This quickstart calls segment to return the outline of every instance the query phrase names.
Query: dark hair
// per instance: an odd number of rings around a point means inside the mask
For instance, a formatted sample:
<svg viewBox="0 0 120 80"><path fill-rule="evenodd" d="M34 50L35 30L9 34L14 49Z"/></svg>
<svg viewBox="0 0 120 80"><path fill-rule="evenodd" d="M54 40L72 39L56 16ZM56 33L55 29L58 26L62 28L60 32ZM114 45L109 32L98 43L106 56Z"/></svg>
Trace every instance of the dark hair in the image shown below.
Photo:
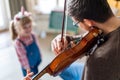
<svg viewBox="0 0 120 80"><path fill-rule="evenodd" d="M113 13L107 1L108 0L69 0L68 5L68 15L72 16L73 17L77 20L79 21L83 21L83 19L90 19L95 21L100 22L102 23L106 21L111 17L113 16Z"/></svg>

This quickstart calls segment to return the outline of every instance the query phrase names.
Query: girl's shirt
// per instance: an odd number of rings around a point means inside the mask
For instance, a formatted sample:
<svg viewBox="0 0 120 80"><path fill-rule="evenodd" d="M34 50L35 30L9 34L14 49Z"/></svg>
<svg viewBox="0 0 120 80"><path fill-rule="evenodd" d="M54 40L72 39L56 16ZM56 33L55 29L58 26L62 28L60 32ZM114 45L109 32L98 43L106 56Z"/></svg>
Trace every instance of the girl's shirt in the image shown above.
<svg viewBox="0 0 120 80"><path fill-rule="evenodd" d="M30 67L28 59L26 53L27 55L27 53L22 43L18 40L17 39L19 39L25 43L26 45L30 45L33 41L32 35L31 35L27 37L17 36L19 37L15 40L15 47L18 57L19 60L21 64L24 69L30 69ZM39 46L39 43L37 38L34 33L33 35L35 38L37 45ZM39 49L40 49L41 48L39 48Z"/></svg>

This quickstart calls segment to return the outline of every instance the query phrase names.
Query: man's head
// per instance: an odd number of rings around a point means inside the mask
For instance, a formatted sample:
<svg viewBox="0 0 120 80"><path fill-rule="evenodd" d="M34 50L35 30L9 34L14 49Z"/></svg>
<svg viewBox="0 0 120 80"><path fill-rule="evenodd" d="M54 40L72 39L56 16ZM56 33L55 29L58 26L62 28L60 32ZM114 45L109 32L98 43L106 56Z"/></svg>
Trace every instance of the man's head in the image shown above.
<svg viewBox="0 0 120 80"><path fill-rule="evenodd" d="M94 20L94 21L102 23L106 21L113 16L114 16L110 7L107 1L108 0L69 0L68 5L68 15L69 15L74 18L78 21L82 21L81 22L85 19L87 19Z"/></svg>

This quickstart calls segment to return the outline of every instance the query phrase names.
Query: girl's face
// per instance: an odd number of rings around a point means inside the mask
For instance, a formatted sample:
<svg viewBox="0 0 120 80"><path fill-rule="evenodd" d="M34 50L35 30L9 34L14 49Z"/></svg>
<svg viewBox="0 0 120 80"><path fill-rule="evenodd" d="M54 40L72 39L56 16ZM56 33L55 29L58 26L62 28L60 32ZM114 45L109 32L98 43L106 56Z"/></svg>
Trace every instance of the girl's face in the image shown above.
<svg viewBox="0 0 120 80"><path fill-rule="evenodd" d="M31 34L32 28L32 23L30 23L32 22L28 23L24 25L20 25L19 28L20 26L20 31L19 32L21 36L29 36Z"/></svg>

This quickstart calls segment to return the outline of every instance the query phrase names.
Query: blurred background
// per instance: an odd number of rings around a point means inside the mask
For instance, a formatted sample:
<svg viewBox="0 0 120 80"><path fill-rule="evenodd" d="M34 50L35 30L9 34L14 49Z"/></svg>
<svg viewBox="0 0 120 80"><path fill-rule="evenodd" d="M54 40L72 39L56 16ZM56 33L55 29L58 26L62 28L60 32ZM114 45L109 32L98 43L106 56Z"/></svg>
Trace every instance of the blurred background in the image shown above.
<svg viewBox="0 0 120 80"><path fill-rule="evenodd" d="M62 19L64 3L64 0L0 0L0 73L0 80L22 80L23 76L22 77L21 67L17 57L16 52L14 48L10 38L9 27L9 23L13 18L14 15L20 11L22 5L25 9L26 10L32 13L33 25L33 31L39 36L39 40L41 49L42 57L43 60L39 67L39 71L40 71L46 66L55 58L55 54L51 51L51 47L50 44L52 39L57 35L61 33ZM82 34L85 32L80 29L78 29L74 27L73 28L72 21L68 15L67 17L67 33L71 35ZM120 14L120 4L119 0L108 0L109 4L110 4L111 8L116 16L119 16ZM42 78L42 80L63 80L58 76L54 77L49 75L50 74L45 74ZM84 63L86 59L84 56L82 59L76 60L82 63Z"/></svg>

